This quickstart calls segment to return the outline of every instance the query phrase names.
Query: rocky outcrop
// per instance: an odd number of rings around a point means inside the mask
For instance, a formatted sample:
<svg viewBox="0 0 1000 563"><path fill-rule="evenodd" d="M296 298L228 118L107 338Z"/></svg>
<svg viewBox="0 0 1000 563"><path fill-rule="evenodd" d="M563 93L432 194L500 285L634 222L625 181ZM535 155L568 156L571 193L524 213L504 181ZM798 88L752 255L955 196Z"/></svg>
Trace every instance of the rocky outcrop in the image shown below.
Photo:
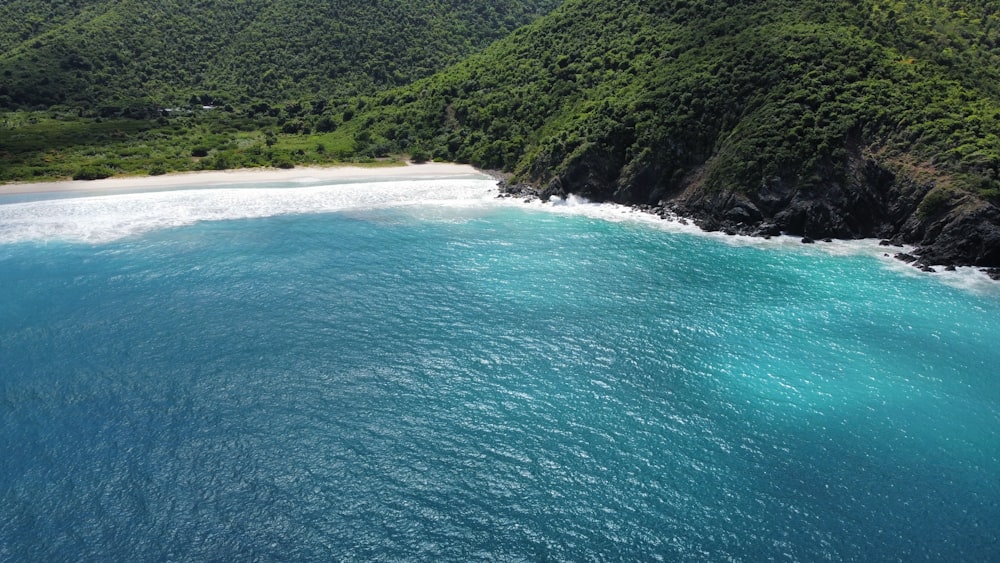
<svg viewBox="0 0 1000 563"><path fill-rule="evenodd" d="M915 216L905 224L900 236L903 241L918 245L917 252L921 264L970 265L994 268L1000 266L1000 207L965 194L944 209L924 217Z"/></svg>
<svg viewBox="0 0 1000 563"><path fill-rule="evenodd" d="M1000 269L1000 207L980 197L948 188L946 175L925 175L921 179L904 167L886 163L869 153L855 150L850 158L847 171L807 183L788 178L775 178L754 189L743 186L728 188L708 187L701 179L704 174L698 171L689 174L681 186L670 189L652 178L659 170L631 170L624 183L620 155L593 154L575 163L535 193L544 199L552 195L564 195L570 191L597 201L612 201L646 207L689 218L705 230L757 236L772 236L783 233L811 240L877 238L896 244L916 245L914 264L919 267L967 265Z"/></svg>
<svg viewBox="0 0 1000 563"><path fill-rule="evenodd" d="M858 158L851 163L847 177L805 185L798 181L775 178L754 190L738 187L734 189L709 189L701 187L687 190L672 203L679 213L687 213L703 221L729 223L740 231L752 234L761 224L788 234L816 239L894 238L908 219L916 212L922 194L918 186L908 186L898 181L893 173L878 165L874 160Z"/></svg>

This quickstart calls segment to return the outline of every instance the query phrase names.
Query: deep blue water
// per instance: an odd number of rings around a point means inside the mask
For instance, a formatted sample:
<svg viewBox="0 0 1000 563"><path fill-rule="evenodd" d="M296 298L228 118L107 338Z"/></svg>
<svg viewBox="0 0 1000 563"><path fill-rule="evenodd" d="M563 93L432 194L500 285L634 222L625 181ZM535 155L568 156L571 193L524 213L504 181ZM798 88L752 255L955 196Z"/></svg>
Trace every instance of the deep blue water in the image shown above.
<svg viewBox="0 0 1000 563"><path fill-rule="evenodd" d="M208 191L100 199L0 205L0 346L0 560L598 560L997 561L1000 551L1000 295L950 288L939 277L902 273L871 253L736 245L642 223L554 213L534 207L471 201L386 203L377 198L325 208L300 204L325 188L299 193L289 188L245 217L225 214L232 197ZM193 207L213 209L220 221L174 221L181 212L160 202L190 196Z"/></svg>

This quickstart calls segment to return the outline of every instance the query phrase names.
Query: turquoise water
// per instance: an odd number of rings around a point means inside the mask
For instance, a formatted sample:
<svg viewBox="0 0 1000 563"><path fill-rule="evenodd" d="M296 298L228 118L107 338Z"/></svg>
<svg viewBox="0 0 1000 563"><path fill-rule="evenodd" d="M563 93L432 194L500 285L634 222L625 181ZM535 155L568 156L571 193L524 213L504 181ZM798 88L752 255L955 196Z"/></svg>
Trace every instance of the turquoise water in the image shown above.
<svg viewBox="0 0 1000 563"><path fill-rule="evenodd" d="M896 269L876 252L730 242L636 220L599 218L585 205L579 210L496 202L482 179L330 186L319 183L18 202L0 206L0 560L726 560L987 561L1000 559L1000 291L955 289L936 277Z"/></svg>

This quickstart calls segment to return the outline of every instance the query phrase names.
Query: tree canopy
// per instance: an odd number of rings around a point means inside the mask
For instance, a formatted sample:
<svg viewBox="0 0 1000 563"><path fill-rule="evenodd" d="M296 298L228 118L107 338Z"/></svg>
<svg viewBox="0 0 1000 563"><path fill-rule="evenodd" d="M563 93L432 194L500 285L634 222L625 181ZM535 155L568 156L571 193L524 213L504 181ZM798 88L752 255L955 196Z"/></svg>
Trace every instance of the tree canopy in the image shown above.
<svg viewBox="0 0 1000 563"><path fill-rule="evenodd" d="M272 102L308 97L346 96L409 83L455 62L555 7L557 0L509 0L499 1L437 0L420 2L409 0L347 0L308 2L301 0L55 0L7 0L0 10L0 108L41 109L56 105L97 107L103 104L149 104L169 107L188 102L191 97L210 103L246 103L254 99Z"/></svg>

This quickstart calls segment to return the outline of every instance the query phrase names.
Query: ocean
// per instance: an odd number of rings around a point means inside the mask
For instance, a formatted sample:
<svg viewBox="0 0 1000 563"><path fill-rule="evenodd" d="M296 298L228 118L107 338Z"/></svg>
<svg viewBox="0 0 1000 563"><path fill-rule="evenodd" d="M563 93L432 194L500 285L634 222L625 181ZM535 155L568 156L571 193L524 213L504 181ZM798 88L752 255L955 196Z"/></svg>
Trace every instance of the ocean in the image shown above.
<svg viewBox="0 0 1000 563"><path fill-rule="evenodd" d="M0 198L0 561L403 561L769 561L998 561L1000 554L1000 286L972 270L926 275L889 258L871 241L803 245L788 237L768 241L712 234L612 206L569 200L545 204L497 198L492 180L473 177L363 182L308 180L117 194L46 194Z"/></svg>

